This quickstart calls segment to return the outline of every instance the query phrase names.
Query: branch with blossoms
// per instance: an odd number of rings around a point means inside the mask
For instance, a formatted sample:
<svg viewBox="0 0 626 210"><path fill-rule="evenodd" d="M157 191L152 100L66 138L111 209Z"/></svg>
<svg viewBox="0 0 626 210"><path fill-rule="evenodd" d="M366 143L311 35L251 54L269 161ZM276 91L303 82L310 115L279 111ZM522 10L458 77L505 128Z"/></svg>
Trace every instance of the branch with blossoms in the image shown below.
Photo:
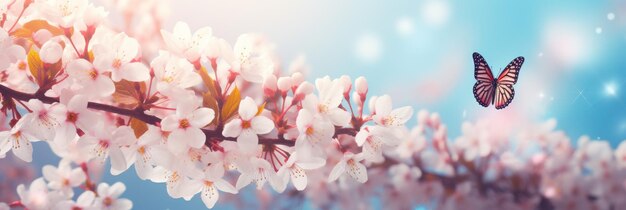
<svg viewBox="0 0 626 210"><path fill-rule="evenodd" d="M109 161L111 174L118 175L133 167L139 179L165 184L167 193L173 198L191 199L198 194L207 208L213 208L221 194L235 194L252 183L261 191L268 184L274 191L312 200L314 205L324 207L362 208L373 197L379 197L391 208L405 209L420 205L441 209L470 208L545 209L578 207L615 208L622 205L618 195L624 195L624 186L600 184L624 182L625 143L615 151L605 142L581 140L577 149L569 145L569 139L551 124L530 128L518 135L500 132L482 121L464 124L463 135L454 141L448 139L446 126L441 123L437 114L419 111L417 125L411 129L406 126L414 113L411 107L393 108L391 96L368 96L368 83L362 76L353 81L347 74L338 78L324 77L307 82L303 62L295 62L285 72L273 51L274 47L259 35L243 34L232 46L223 39L213 36L210 28L205 27L192 32L187 24L178 21L171 31L159 29L162 18L158 4L146 3L144 12L155 16L146 31L160 31L159 42L154 42L154 36L109 28L106 10L82 0L62 1L52 0L31 2L27 0L0 6L3 12L0 33L0 89L2 118L9 120L10 129L0 132L0 157L4 157L10 152L23 161L32 162L32 142L47 143L61 160L58 167L44 166L43 177L32 182L27 191L25 186L18 187L20 200L0 204L31 209L50 208L104 208L127 209L132 207L130 200L118 198L125 188L123 184L98 183L93 171ZM127 21L139 15L122 6ZM72 200L75 188L83 191L76 201ZM131 23L126 22L124 28L129 31Z"/></svg>

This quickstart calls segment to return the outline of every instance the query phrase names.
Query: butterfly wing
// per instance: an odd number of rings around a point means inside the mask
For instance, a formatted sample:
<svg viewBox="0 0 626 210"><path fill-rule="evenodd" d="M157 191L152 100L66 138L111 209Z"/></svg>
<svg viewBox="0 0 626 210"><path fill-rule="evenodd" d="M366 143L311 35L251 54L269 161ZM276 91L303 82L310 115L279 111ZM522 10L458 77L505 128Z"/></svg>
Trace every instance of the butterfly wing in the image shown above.
<svg viewBox="0 0 626 210"><path fill-rule="evenodd" d="M482 106L486 107L493 103L494 95L495 92L493 82L494 84L494 78L492 74L491 70L485 60L480 54L475 52L473 56L475 67L474 75L477 81L473 88L474 97L475 97L478 103Z"/></svg>
<svg viewBox="0 0 626 210"><path fill-rule="evenodd" d="M519 73L520 70L524 61L524 58L520 56L511 61L502 72L498 77L497 84L495 90L495 97L494 102L496 109L502 109L506 107L510 104L514 97L515 93L513 86L517 82Z"/></svg>

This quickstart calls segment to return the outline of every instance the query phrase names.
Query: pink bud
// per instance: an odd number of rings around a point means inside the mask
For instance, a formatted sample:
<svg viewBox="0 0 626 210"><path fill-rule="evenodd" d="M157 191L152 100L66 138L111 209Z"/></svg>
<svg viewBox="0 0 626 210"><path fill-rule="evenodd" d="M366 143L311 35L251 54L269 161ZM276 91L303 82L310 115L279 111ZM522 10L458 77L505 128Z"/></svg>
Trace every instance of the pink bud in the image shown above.
<svg viewBox="0 0 626 210"><path fill-rule="evenodd" d="M277 85L277 81L275 76L274 75L270 75L266 77L263 83L263 88L265 95L270 96L274 95L275 90L276 92Z"/></svg>
<svg viewBox="0 0 626 210"><path fill-rule="evenodd" d="M432 127L437 128L439 127L441 122L440 119L440 115L437 113L432 113L430 117L430 122Z"/></svg>
<svg viewBox="0 0 626 210"><path fill-rule="evenodd" d="M344 89L343 88L343 93L345 97L348 97L349 95L348 93L350 92L352 85L351 78L349 76L345 75L344 75L340 77L340 80L342 84Z"/></svg>
<svg viewBox="0 0 626 210"><path fill-rule="evenodd" d="M296 72L291 75L292 85L292 87L293 89L298 88L298 87L305 79L303 74L299 72Z"/></svg>
<svg viewBox="0 0 626 210"><path fill-rule="evenodd" d="M46 43L49 39L53 36L51 32L47 30L43 29L41 29L34 33L33 37L36 42L40 44Z"/></svg>
<svg viewBox="0 0 626 210"><path fill-rule="evenodd" d="M357 92L358 93L363 96L367 94L368 90L368 86L367 81L364 77L360 76L362 77L358 77L355 81L355 89Z"/></svg>
<svg viewBox="0 0 626 210"><path fill-rule="evenodd" d="M279 77L277 81L277 86L280 91L284 93L285 92L292 88L293 82L292 78L290 77Z"/></svg>
<svg viewBox="0 0 626 210"><path fill-rule="evenodd" d="M295 104L299 102L304 99L305 96L312 93L314 89L314 86L310 83L305 81L300 84L297 89L296 89L294 98L292 102L292 104Z"/></svg>
<svg viewBox="0 0 626 210"><path fill-rule="evenodd" d="M373 96L369 101L369 103L368 103L370 111L372 115L377 114L375 113L376 107L375 105L378 98L377 96ZM360 93L359 95L361 96Z"/></svg>
<svg viewBox="0 0 626 210"><path fill-rule="evenodd" d="M41 59L44 63L53 64L58 62L61 58L63 50L61 46L58 42L50 40L43 45L39 53Z"/></svg>
<svg viewBox="0 0 626 210"><path fill-rule="evenodd" d="M421 125L424 125L428 123L429 118L429 114L427 110L423 109L419 111L417 115L417 123Z"/></svg>

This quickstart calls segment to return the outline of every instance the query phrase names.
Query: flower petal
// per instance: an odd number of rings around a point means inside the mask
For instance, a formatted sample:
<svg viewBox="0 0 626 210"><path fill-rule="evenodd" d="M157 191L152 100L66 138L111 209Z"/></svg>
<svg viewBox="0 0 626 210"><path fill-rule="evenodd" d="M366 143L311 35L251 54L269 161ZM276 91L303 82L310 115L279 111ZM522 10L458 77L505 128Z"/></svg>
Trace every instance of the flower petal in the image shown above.
<svg viewBox="0 0 626 210"><path fill-rule="evenodd" d="M255 116L251 121L251 127L257 135L258 134L266 134L270 132L274 129L274 122L268 118L264 116Z"/></svg>
<svg viewBox="0 0 626 210"><path fill-rule="evenodd" d="M238 111L239 115L242 120L250 120L255 116L258 111L258 108L256 104L252 98L248 97L246 97L240 102Z"/></svg>
<svg viewBox="0 0 626 210"><path fill-rule="evenodd" d="M192 112L192 114L190 118L189 118L191 125L198 128L202 128L208 124L214 119L215 113L212 109L206 108L199 108Z"/></svg>
<svg viewBox="0 0 626 210"><path fill-rule="evenodd" d="M230 121L224 126L223 132L222 130L222 135L226 137L237 137L241 134L242 130L242 120L240 119L234 119Z"/></svg>

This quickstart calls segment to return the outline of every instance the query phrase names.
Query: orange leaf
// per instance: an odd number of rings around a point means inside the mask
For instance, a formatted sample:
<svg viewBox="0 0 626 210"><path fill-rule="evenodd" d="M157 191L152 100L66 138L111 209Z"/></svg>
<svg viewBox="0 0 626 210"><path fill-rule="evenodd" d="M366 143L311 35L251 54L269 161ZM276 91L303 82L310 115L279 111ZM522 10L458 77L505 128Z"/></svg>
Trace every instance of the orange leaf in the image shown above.
<svg viewBox="0 0 626 210"><path fill-rule="evenodd" d="M201 77L204 83L208 90L207 93L209 93L215 98L217 95L218 94L216 89L214 79L209 76L207 71L205 67L204 66L199 70L198 70Z"/></svg>
<svg viewBox="0 0 626 210"><path fill-rule="evenodd" d="M146 91L146 87L145 83L141 82L131 82L126 80L122 80L118 82L115 82L115 86L116 90L113 95L114 101L120 104L133 108L137 107L142 101L143 95Z"/></svg>
<svg viewBox="0 0 626 210"><path fill-rule="evenodd" d="M133 130L136 137L138 138L145 133L148 129L148 127L146 123L142 121L135 118L130 118L130 126Z"/></svg>
<svg viewBox="0 0 626 210"><path fill-rule="evenodd" d="M33 77L37 82L39 86L43 86L42 85L44 81L44 74L40 73L43 72L43 62L42 62L38 53L35 49L31 48L27 56L28 65L31 73Z"/></svg>
<svg viewBox="0 0 626 210"><path fill-rule="evenodd" d="M25 23L22 27L17 29L13 32L10 34L13 36L21 38L24 38L34 43L35 43L33 36L34 33L40 30L45 30L49 31L52 35L53 36L63 35L64 31L61 29L57 27L51 25L45 20L32 20L32 21Z"/></svg>
<svg viewBox="0 0 626 210"><path fill-rule="evenodd" d="M235 114L239 107L239 106L241 99L240 93L237 87L235 85L235 87L231 93L226 99L224 104L221 110L221 121L224 122Z"/></svg>
<svg viewBox="0 0 626 210"><path fill-rule="evenodd" d="M208 92L207 92L203 94L203 107L206 107L211 109L214 110L216 115L217 115L210 124L214 124L217 120L220 114L219 109L219 107L217 101L213 95L212 95Z"/></svg>
<svg viewBox="0 0 626 210"><path fill-rule="evenodd" d="M264 108L266 104L266 102L264 102L260 107L259 105L258 110L256 114L257 116L261 114L264 109Z"/></svg>

